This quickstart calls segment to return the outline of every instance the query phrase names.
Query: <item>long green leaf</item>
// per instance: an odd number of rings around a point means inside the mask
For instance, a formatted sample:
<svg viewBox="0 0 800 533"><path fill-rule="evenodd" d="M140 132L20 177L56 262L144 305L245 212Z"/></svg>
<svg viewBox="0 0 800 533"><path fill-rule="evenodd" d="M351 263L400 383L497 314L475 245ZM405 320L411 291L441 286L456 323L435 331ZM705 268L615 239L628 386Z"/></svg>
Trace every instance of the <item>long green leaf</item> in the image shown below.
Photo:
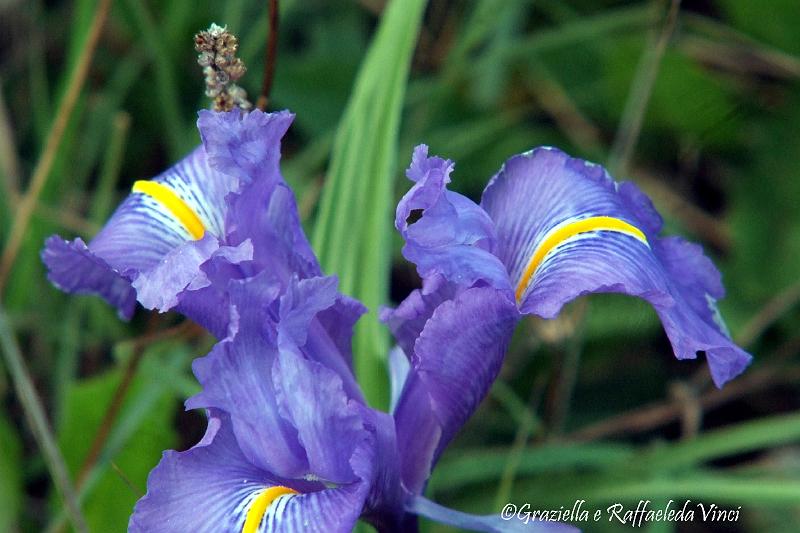
<svg viewBox="0 0 800 533"><path fill-rule="evenodd" d="M313 237L314 245L327 272L339 274L341 291L360 299L371 311L358 323L354 344L356 373L368 400L375 407L387 406L387 379L383 360L388 346L386 335L377 320L376 309L387 300L391 231L391 197L401 112L411 57L426 0L394 0L386 9L375 37L357 77L352 95L336 133L330 166Z"/></svg>

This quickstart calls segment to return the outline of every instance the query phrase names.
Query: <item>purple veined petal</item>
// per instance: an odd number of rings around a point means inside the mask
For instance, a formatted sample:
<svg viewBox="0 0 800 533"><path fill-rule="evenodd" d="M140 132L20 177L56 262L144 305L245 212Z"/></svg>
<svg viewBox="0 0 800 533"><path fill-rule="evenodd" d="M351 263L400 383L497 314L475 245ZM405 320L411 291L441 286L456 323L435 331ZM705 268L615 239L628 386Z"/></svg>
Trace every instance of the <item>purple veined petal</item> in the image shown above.
<svg viewBox="0 0 800 533"><path fill-rule="evenodd" d="M273 478L247 461L240 451L224 414L212 415L209 419L207 432L201 442L185 452L166 451L157 467L149 475L146 495L137 502L129 524L129 531L133 533L173 533L177 531L189 531L201 533L213 533L221 531L241 531L246 519L249 506L260 493L276 483ZM275 504L284 504L285 497L277 500Z"/></svg>
<svg viewBox="0 0 800 533"><path fill-rule="evenodd" d="M699 249L676 244L682 242L658 237L661 220L647 197L631 183L616 184L602 167L576 159L552 148L541 148L509 159L485 190L482 204L495 222L498 242L497 252L509 270L521 312L553 318L565 303L584 294L599 292L619 292L644 299L653 305L660 317L678 358L695 358L698 351L706 351L712 375L718 386L743 371L751 357L731 342L716 311L715 301L723 293L718 272Z"/></svg>
<svg viewBox="0 0 800 533"><path fill-rule="evenodd" d="M209 355L195 360L192 365L194 373L203 388L201 392L185 401L187 409L203 408L223 410L229 415L234 434L243 454L251 464L283 478L301 478L309 472L308 460L298 437L298 430L280 415L272 379L272 367L278 356L277 348L269 343L257 332L240 329L233 339L228 338L216 344Z"/></svg>
<svg viewBox="0 0 800 533"><path fill-rule="evenodd" d="M407 242L402 251L405 257L416 264L420 277L425 278L440 275L452 282L468 287L481 280L499 289L510 289L505 268L491 252L495 243L492 221L481 208L468 199L446 189L453 163L436 157L427 158L427 146L421 145L415 149L411 166L406 173L415 183L398 204L395 225ZM421 212L421 218L410 224L409 219Z"/></svg>
<svg viewBox="0 0 800 533"><path fill-rule="evenodd" d="M393 412L396 423L398 449L403 451L400 455L400 468L403 484L412 494L421 494L424 490L438 456L437 452L442 442L443 430L442 424L434 412L433 401L425 385L418 377L411 373L405 383L404 388Z"/></svg>
<svg viewBox="0 0 800 533"><path fill-rule="evenodd" d="M453 299L463 288L454 283L448 282L440 276L434 276L423 280L423 288L413 290L395 309L383 308L380 312L380 320L385 323L392 333L399 346L408 357L412 357L414 350L414 345L422 330L436 308L445 301Z"/></svg>
<svg viewBox="0 0 800 533"><path fill-rule="evenodd" d="M299 441L307 455L310 474L324 481L340 484L354 482L357 478L350 465L350 460L356 449L368 436L357 405L349 401L344 391L342 382L337 374L319 363L307 360L300 355L289 350L281 350L272 371L272 376L279 414L296 429Z"/></svg>
<svg viewBox="0 0 800 533"><path fill-rule="evenodd" d="M150 181L137 182L132 192L117 209L107 223L86 247L81 241L60 245L53 239L48 240L42 258L49 270L51 281L68 292L91 293L98 294L120 309L121 316L129 317L132 313L128 295L121 280L133 281L141 274L157 267L170 252L208 233L208 239L222 234L224 198L231 186L231 178L210 169L207 165L204 151L199 147L170 169ZM67 265L74 265L75 271L67 271Z"/></svg>
<svg viewBox="0 0 800 533"><path fill-rule="evenodd" d="M56 287L65 292L70 293L99 295L118 310L119 317L128 321L133 314L136 302L136 294L129 281L102 259L92 253L83 241L79 237L70 243L55 235L48 238L40 256L48 268L48 278Z"/></svg>
<svg viewBox="0 0 800 533"><path fill-rule="evenodd" d="M222 413L210 416L208 430L202 441L186 452L166 451L160 463L149 475L147 494L137 502L129 524L129 531L136 533L171 533L187 531L202 533L257 531L329 531L342 532L351 531L363 506L368 483L355 483L340 487L306 492L301 490L311 484L301 481L295 485L301 492L288 488L270 474L250 464L239 449L226 415Z"/></svg>
<svg viewBox="0 0 800 533"><path fill-rule="evenodd" d="M404 453L403 479L410 491L420 491L432 466L423 460L429 456L434 463L442 450L471 415L485 396L498 373L519 316L518 310L505 291L499 291L490 287L471 288L437 307L416 341L411 362L413 368L395 412L399 448L405 452L407 446L412 446L414 453ZM431 426L435 422L441 432L432 431ZM432 421L425 411L429 411L433 417Z"/></svg>
<svg viewBox="0 0 800 533"><path fill-rule="evenodd" d="M228 243L234 244L250 238L254 245L254 266L256 270L270 270L275 276L286 283L294 275L304 278L319 276L323 273L301 226L294 196L276 169L273 179L258 180L244 187L242 193L229 196L230 208L227 215Z"/></svg>
<svg viewBox="0 0 800 533"><path fill-rule="evenodd" d="M497 175L493 177L483 194L481 205L494 221L498 244L496 253L507 267L513 287L518 288L523 274L538 246L556 231L573 222L594 217L606 217L617 218L644 232L644 224L624 202L623 196L618 193L614 182L602 167L573 158L554 148L538 148L530 152L510 158ZM605 234L601 232L589 233L585 232L576 236Z"/></svg>
<svg viewBox="0 0 800 533"><path fill-rule="evenodd" d="M226 200L228 207L225 218L226 240L230 246L251 238L254 248L254 265L248 275L253 275L262 270L270 270L278 278L286 282L295 274L303 278L321 275L321 269L302 229L293 193L285 183L279 169L281 140L293 121L294 115L288 112L267 113L257 110L246 113L235 110L227 113L204 111L199 112L198 126L210 166L217 171L230 177L239 185Z"/></svg>
<svg viewBox="0 0 800 533"><path fill-rule="evenodd" d="M349 485L303 494L283 499L270 508L259 531L269 532L274 531L304 533L348 533L352 532L361 513L368 487L366 483L354 483Z"/></svg>
<svg viewBox="0 0 800 533"><path fill-rule="evenodd" d="M285 294L281 297L279 317L279 344L283 341L299 346L305 345L307 340L309 326L318 313L333 306L337 298L338 279L334 277L322 277L300 280L293 276Z"/></svg>
<svg viewBox="0 0 800 533"><path fill-rule="evenodd" d="M132 283L137 292L139 302L147 309L156 309L163 312L178 307L181 312L220 338L224 338L228 326L229 316L229 307L224 290L230 280L242 276L240 265L252 260L253 252L252 245L248 239L236 247L222 246L216 238L208 234L199 240L186 242L168 253L160 263L151 269L141 272ZM208 277L208 272L214 270L217 274L224 268L228 277L215 283Z"/></svg>
<svg viewBox="0 0 800 533"><path fill-rule="evenodd" d="M206 155L202 147L198 147L186 157L163 173L149 181L135 182L132 192L118 208L103 228L91 242L89 248L116 269L122 272L131 270L140 272L154 267L171 251L187 241L199 239L207 232L220 239L223 235L224 214L226 209L224 198L236 185L230 177L215 171L208 166Z"/></svg>
<svg viewBox="0 0 800 533"><path fill-rule="evenodd" d="M208 330L219 339L224 339L229 331L231 315L230 300L228 292L231 283L241 278L246 267L252 259L253 251L251 241L247 240L236 246L221 246L209 256L207 260L190 276L191 280L188 286L177 295L176 311L190 318Z"/></svg>
<svg viewBox="0 0 800 533"><path fill-rule="evenodd" d="M409 501L406 509L410 512L450 526L475 531L498 533L517 532L542 533L578 533L579 529L567 524L535 520L527 520L521 519L516 516L492 515L479 516L466 513L447 508L423 497L417 496Z"/></svg>
<svg viewBox="0 0 800 533"><path fill-rule="evenodd" d="M268 113L258 110L245 113L238 109L227 112L218 112L203 110L199 112L197 124L210 166L219 172L232 176L243 184L258 180L275 181L280 157L280 141L294 120L294 114L287 111Z"/></svg>
<svg viewBox="0 0 800 533"><path fill-rule="evenodd" d="M712 377L718 387L740 374L752 362L752 356L737 346L731 339L726 326L717 308L716 300L725 296L720 274L709 259L704 255L700 246L686 241L678 237L667 237L656 241L655 251L674 283L674 293L677 305L665 309L655 306L678 358L694 358L698 350L705 351Z"/></svg>
<svg viewBox="0 0 800 533"><path fill-rule="evenodd" d="M337 282L336 277L323 277L303 279L291 278L286 286L269 271L264 271L252 277L230 283L227 288L234 314L233 325L235 330L259 331L276 346L301 352L306 358L320 363L338 374L344 385L348 398L364 403L363 395L352 371L351 339L354 324L366 309L360 303L336 292Z"/></svg>
<svg viewBox="0 0 800 533"><path fill-rule="evenodd" d="M208 260L219 248L219 241L208 233L201 240L184 242L168 252L160 262L150 269L143 271L133 280L132 285L136 290L139 302L146 308L166 311L176 306L178 302L178 295L202 274L200 266Z"/></svg>

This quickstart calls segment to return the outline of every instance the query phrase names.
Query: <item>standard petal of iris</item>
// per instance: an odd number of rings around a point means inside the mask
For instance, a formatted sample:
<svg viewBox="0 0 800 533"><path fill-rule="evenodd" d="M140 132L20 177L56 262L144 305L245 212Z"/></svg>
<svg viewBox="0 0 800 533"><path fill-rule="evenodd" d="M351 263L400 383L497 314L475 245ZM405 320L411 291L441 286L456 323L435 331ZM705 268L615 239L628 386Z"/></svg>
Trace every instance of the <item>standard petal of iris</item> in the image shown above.
<svg viewBox="0 0 800 533"><path fill-rule="evenodd" d="M339 484L352 482L357 479L350 465L350 459L358 445L365 439L366 431L356 405L350 402L344 392L342 382L337 374L320 364L305 359L300 355L289 350L281 350L277 361L272 370L272 379L275 389L278 408L281 415L297 429L299 441L302 445L308 459L309 471L322 480Z"/></svg>
<svg viewBox="0 0 800 533"><path fill-rule="evenodd" d="M418 450L404 456L403 477L410 490L420 489L430 465L418 459L433 452L432 461L436 459L446 445L474 411L497 376L519 315L518 311L505 292L488 287L468 289L438 306L426 324L415 344L412 365L413 370L409 377L395 413L399 450ZM426 410L433 414L439 433L430 429L431 421L422 416ZM426 431L419 431L424 426Z"/></svg>
<svg viewBox="0 0 800 533"><path fill-rule="evenodd" d="M396 226L406 240L403 253L406 258L416 264L420 276L425 279L439 274L450 281L468 287L481 280L499 289L509 288L507 275L502 264L491 252L495 239L491 220L481 208L463 196L446 189L453 166L452 162L435 157L427 158L427 146L421 145L415 149L411 167L407 171L408 178L416 182L399 203L396 213ZM422 215L415 223L410 220Z"/></svg>
<svg viewBox="0 0 800 533"><path fill-rule="evenodd" d="M277 357L277 349L254 332L240 331L234 339L227 339L217 344L207 356L193 361L193 370L204 390L186 401L187 408L212 408L224 411L230 416L232 426L242 452L249 462L264 470L285 478L299 478L308 472L308 462L302 446L298 439L297 429L279 415L272 379L272 366Z"/></svg>
<svg viewBox="0 0 800 533"><path fill-rule="evenodd" d="M690 250L674 241L658 237L661 220L647 197L631 183L616 184L602 167L576 159L552 148L541 148L509 159L484 192L482 204L495 223L498 243L496 252L507 267L521 311L549 318L554 317L565 303L581 295L597 292L620 292L645 299L655 307L665 327L677 358L695 358L698 351L705 351L716 383L720 385L743 370L751 358L730 341L716 312L715 300L723 294L718 272L697 247Z"/></svg>
<svg viewBox="0 0 800 533"><path fill-rule="evenodd" d="M365 309L359 302L343 296L336 291L337 281L335 277L322 277L299 279L295 276L290 279L283 295L278 294L284 289L284 281L275 279L274 273L267 270L247 279L234 281L227 286L234 317L234 329L238 331L257 331L276 346L299 351L307 358L320 363L337 373L343 382L348 398L363 401L363 396L352 370L351 342L353 326Z"/></svg>
<svg viewBox="0 0 800 533"><path fill-rule="evenodd" d="M238 109L225 113L203 110L198 113L198 128L211 166L218 171L234 178L243 184L256 180L278 180L276 173L280 158L280 141L294 120L294 114L287 111L268 113L257 111L246 113Z"/></svg>

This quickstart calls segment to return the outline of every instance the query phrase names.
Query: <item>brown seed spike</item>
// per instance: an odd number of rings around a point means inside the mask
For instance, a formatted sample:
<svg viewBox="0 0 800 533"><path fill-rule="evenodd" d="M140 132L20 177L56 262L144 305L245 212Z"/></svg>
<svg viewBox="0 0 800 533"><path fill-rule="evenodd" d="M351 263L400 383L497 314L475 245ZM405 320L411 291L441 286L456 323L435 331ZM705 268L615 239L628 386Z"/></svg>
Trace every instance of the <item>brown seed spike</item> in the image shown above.
<svg viewBox="0 0 800 533"><path fill-rule="evenodd" d="M242 60L235 56L238 46L238 38L225 28L212 23L208 30L199 32L194 38L195 50L199 52L198 63L203 69L206 88L204 93L213 100L212 108L217 111L228 111L236 107L245 110L252 109L252 104L248 101L246 91L234 83L244 75L246 69Z"/></svg>

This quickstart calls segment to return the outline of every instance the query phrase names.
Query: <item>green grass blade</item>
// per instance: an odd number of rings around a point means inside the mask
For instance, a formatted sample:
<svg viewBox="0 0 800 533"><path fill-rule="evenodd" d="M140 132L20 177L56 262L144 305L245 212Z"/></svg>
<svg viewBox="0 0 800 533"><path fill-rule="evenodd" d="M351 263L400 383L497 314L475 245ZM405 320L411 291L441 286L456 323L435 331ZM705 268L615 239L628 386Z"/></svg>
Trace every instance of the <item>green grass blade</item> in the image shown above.
<svg viewBox="0 0 800 533"><path fill-rule="evenodd" d="M425 5L425 0L409 0L404 2L394 1L386 9L376 35L357 77L352 95L336 133L330 167L313 238L315 248L326 271L339 276L341 291L359 299L369 307L371 312L358 323L354 344L356 373L368 400L374 406L385 408L388 402L386 370L383 360L388 346L386 334L377 319L376 309L387 300L391 233L391 197L401 112L411 58Z"/></svg>
<svg viewBox="0 0 800 533"><path fill-rule="evenodd" d="M6 364L15 386L17 394L26 416L32 433L40 447L49 470L64 502L72 524L76 530L81 532L88 531L85 520L78 505L76 492L68 474L63 457L56 443L48 420L41 402L36 392L30 375L25 367L22 354L9 324L4 310L0 307L0 340Z"/></svg>

